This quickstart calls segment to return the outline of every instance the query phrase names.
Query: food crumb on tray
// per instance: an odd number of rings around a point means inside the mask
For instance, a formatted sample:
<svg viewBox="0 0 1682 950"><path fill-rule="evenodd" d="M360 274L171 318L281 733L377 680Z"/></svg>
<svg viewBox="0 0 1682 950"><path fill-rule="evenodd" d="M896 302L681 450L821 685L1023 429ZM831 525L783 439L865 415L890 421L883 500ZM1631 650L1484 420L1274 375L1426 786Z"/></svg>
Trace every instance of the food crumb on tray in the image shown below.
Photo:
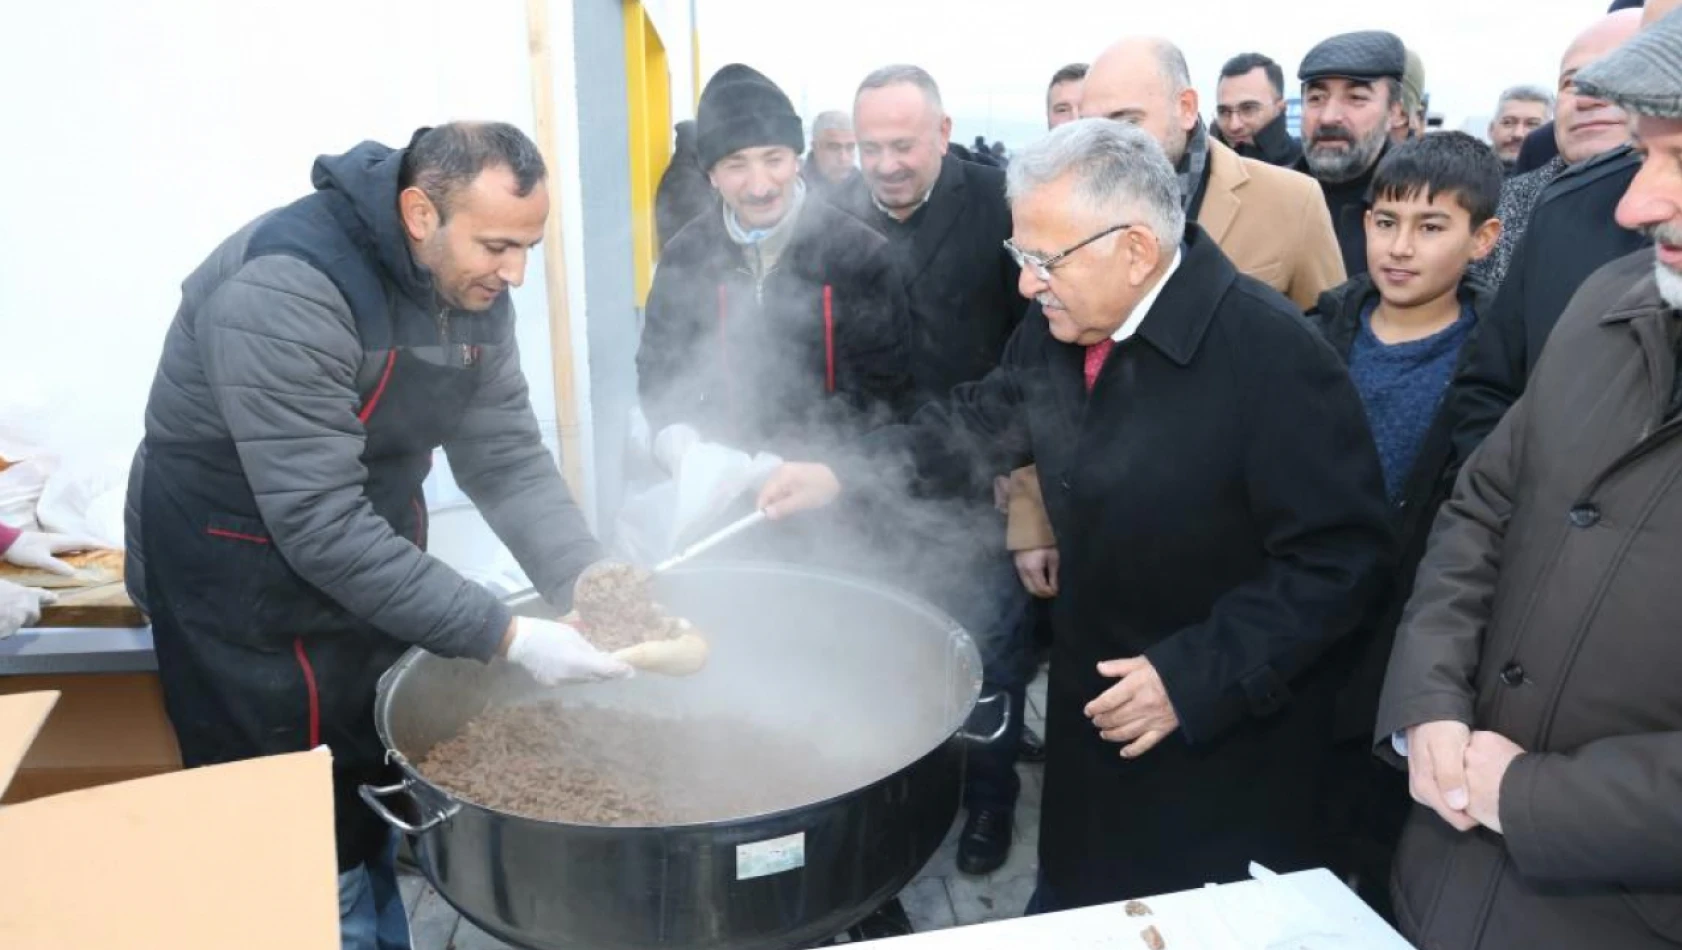
<svg viewBox="0 0 1682 950"><path fill-rule="evenodd" d="M1139 900L1132 900L1125 903L1124 908L1125 914L1130 917L1136 917L1151 916L1152 912L1148 905Z"/></svg>
<svg viewBox="0 0 1682 950"><path fill-rule="evenodd" d="M1166 942L1154 925L1141 932L1141 937L1149 950L1165 950L1166 946Z"/></svg>

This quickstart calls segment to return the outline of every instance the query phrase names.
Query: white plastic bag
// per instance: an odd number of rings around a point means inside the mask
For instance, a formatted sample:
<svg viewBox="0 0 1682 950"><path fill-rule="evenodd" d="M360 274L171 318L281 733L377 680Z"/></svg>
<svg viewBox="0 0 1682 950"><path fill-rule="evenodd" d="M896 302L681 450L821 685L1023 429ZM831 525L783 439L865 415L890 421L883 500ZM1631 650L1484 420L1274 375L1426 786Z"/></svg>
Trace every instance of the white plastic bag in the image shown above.
<svg viewBox="0 0 1682 950"><path fill-rule="evenodd" d="M112 548L121 548L124 543L124 513L127 473L110 467L83 462L69 462L58 467L46 481L35 509L35 516L42 530L94 539Z"/></svg>
<svg viewBox="0 0 1682 950"><path fill-rule="evenodd" d="M646 567L664 560L723 525L722 520L746 495L756 491L783 460L770 453L750 454L693 437L673 438L670 430L665 430L650 442L667 450L649 453L674 470L671 476L627 498L617 517L613 544L615 556Z"/></svg>
<svg viewBox="0 0 1682 950"><path fill-rule="evenodd" d="M0 473L0 522L15 529L35 531L42 530L36 515L37 505L44 491L49 478L56 466L52 458L40 456L16 460L0 451L0 456L13 464Z"/></svg>

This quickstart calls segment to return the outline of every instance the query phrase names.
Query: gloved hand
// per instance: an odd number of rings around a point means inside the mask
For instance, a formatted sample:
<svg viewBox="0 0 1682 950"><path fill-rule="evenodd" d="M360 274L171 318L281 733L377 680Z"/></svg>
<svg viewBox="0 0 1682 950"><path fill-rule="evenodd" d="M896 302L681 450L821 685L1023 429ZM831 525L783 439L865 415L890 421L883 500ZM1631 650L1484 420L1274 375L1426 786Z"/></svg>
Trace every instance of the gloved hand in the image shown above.
<svg viewBox="0 0 1682 950"><path fill-rule="evenodd" d="M623 678L633 675L633 668L621 660L599 650L587 642L577 630L563 623L517 616L514 635L507 652L507 659L529 671L542 685L551 686L566 682L584 682Z"/></svg>
<svg viewBox="0 0 1682 950"><path fill-rule="evenodd" d="M67 577L76 575L75 569L53 555L83 551L103 547L98 541L66 535L31 531L24 531L4 553L4 560L16 566L40 570Z"/></svg>
<svg viewBox="0 0 1682 950"><path fill-rule="evenodd" d="M22 586L5 581L0 581L0 640L9 637L22 627L32 625L39 621L42 607L56 602L56 596L47 591Z"/></svg>

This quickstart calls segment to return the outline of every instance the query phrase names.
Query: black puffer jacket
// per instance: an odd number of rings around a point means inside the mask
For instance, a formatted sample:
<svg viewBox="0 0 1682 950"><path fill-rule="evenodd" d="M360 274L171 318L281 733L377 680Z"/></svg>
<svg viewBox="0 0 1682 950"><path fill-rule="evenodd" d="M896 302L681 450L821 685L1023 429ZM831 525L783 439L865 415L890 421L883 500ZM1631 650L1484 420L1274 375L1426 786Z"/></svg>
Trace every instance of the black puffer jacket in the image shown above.
<svg viewBox="0 0 1682 950"><path fill-rule="evenodd" d="M1455 417L1455 466L1462 465L1521 395L1554 326L1583 282L1600 267L1652 244L1644 235L1621 228L1614 219L1615 208L1639 167L1641 159L1626 146L1568 168L1542 191L1494 303L1474 336L1467 365L1452 387L1449 406Z"/></svg>
<svg viewBox="0 0 1682 950"><path fill-rule="evenodd" d="M703 215L686 226L665 249L647 302L645 326L637 358L640 400L655 431L678 422L694 425L706 439L747 451L770 450L791 458L803 453L828 451L868 429L908 413L910 396L910 331L905 289L882 237L827 202L807 198L800 207L790 240L768 273L758 279L725 227L722 212Z"/></svg>

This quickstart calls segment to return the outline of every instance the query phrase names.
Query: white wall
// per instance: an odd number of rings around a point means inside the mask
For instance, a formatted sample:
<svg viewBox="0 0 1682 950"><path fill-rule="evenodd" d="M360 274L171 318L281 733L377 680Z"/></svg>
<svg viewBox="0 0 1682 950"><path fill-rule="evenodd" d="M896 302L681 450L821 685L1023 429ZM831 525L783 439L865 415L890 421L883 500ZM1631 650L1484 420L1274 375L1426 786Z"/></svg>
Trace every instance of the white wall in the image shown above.
<svg viewBox="0 0 1682 950"><path fill-rule="evenodd" d="M524 4L510 0L477 3L474 14L443 0L332 2L325 0L179 0L149 7L112 0L62 0L54 5L33 4L0 66L13 140L0 154L0 174L14 183L0 243L0 307L9 337L27 331L29 358L9 370L8 399L34 393L68 415L63 438L129 448L139 436L144 400L162 338L178 302L178 284L221 239L254 216L308 192L310 163L318 153L340 152L366 137L401 145L416 127L453 118L496 118L531 128ZM515 297L539 415L554 419L540 269ZM86 399L93 380L108 396Z"/></svg>
<svg viewBox="0 0 1682 950"><path fill-rule="evenodd" d="M7 357L5 404L41 406L51 413L54 447L68 453L102 452L120 464L141 436L143 408L163 337L179 301L179 284L218 242L254 216L306 193L315 155L342 151L367 138L403 145L416 127L462 117L505 120L531 131L532 107L525 4L519 0L336 0L177 0L152 6L115 0L58 0L10 17L8 55L0 58L0 88L6 88L7 147L0 150L0 176L11 184L0 239L0 331ZM575 342L580 368L589 360L583 322L587 297L579 216L565 211L579 206L578 154L571 2L552 0L550 10L561 146L556 195L566 231ZM515 298L524 362L537 414L552 437L555 415L542 261L539 256ZM581 414L588 429L588 377L580 370ZM448 502L448 481L433 496Z"/></svg>

